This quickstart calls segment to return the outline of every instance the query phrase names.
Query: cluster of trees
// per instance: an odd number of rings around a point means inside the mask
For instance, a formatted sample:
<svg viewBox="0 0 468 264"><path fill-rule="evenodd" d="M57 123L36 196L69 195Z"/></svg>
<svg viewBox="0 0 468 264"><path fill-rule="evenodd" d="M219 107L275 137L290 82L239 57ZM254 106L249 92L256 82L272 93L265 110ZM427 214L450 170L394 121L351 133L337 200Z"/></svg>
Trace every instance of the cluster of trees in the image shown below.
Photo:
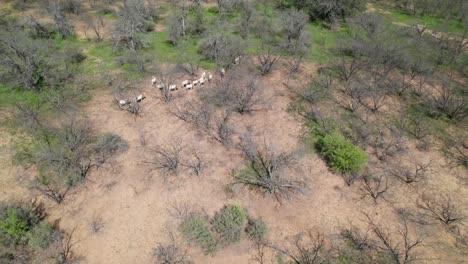
<svg viewBox="0 0 468 264"><path fill-rule="evenodd" d="M449 19L461 19L466 18L467 6L462 0L446 1L424 0L394 0L392 1L385 1L385 4L392 4L401 9L405 11L411 15L429 15Z"/></svg>
<svg viewBox="0 0 468 264"><path fill-rule="evenodd" d="M73 254L72 249L76 243L73 238L73 231L68 233L60 229L57 224L50 224L47 220L42 206L35 204L30 205L23 203L12 202L12 203L0 205L0 261L3 263L32 263L32 261L39 263L48 263L67 264L76 263L77 257Z"/></svg>
<svg viewBox="0 0 468 264"><path fill-rule="evenodd" d="M303 10L309 15L310 20L314 21L318 20L323 21L330 24L335 24L348 18L356 15L365 11L366 7L367 1L361 0L349 0L351 1L343 0L282 0L278 1L279 8L290 7L294 7L298 9Z"/></svg>
<svg viewBox="0 0 468 264"><path fill-rule="evenodd" d="M66 196L80 183L85 181L92 169L100 168L109 162L112 155L120 151L125 151L128 147L127 143L118 136L113 134L97 134L88 121L75 119L63 122L57 126L46 125L36 109L18 105L17 110L17 121L24 129L30 139L18 141L15 147L15 161L24 166L36 166L37 174L33 183L33 187L46 196L58 203L63 202Z"/></svg>

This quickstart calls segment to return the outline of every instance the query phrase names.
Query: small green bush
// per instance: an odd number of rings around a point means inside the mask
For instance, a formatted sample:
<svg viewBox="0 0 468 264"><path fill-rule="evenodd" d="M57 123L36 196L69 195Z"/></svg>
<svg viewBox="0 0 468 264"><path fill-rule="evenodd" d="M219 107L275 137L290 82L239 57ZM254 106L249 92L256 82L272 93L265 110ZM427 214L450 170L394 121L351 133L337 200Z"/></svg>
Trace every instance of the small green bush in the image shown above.
<svg viewBox="0 0 468 264"><path fill-rule="evenodd" d="M260 218L255 218L257 219L249 219L247 226L245 230L250 240L255 241L261 241L263 240L266 233L267 229L265 222Z"/></svg>
<svg viewBox="0 0 468 264"><path fill-rule="evenodd" d="M222 242L228 244L240 241L241 233L246 222L246 213L244 209L238 205L226 205L217 212L214 216L212 220L213 230L219 234Z"/></svg>
<svg viewBox="0 0 468 264"><path fill-rule="evenodd" d="M28 241L28 245L32 248L37 250L46 248L53 242L59 239L61 235L59 231L55 229L46 221L42 221L31 229L27 234Z"/></svg>
<svg viewBox="0 0 468 264"><path fill-rule="evenodd" d="M38 216L34 214L34 212L28 208L24 208L20 206L8 206L0 209L0 233L1 243L5 245L14 244L19 244L22 242L26 241L26 235L29 230L35 225L39 222Z"/></svg>
<svg viewBox="0 0 468 264"><path fill-rule="evenodd" d="M320 137L316 143L316 147L320 154L324 159L332 170L336 172L343 173L357 173L361 172L365 164L367 159L364 151L357 147L340 135L334 134L326 134Z"/></svg>
<svg viewBox="0 0 468 264"><path fill-rule="evenodd" d="M209 224L206 220L202 215L196 213L192 213L183 221L180 227L183 235L189 241L197 243L202 249L205 254L209 254L213 253L216 249L216 242L209 228Z"/></svg>
<svg viewBox="0 0 468 264"><path fill-rule="evenodd" d="M67 47L64 52L65 54L65 61L69 63L73 63L77 64L83 62L87 57L83 52L82 50L76 47L70 46L72 47Z"/></svg>

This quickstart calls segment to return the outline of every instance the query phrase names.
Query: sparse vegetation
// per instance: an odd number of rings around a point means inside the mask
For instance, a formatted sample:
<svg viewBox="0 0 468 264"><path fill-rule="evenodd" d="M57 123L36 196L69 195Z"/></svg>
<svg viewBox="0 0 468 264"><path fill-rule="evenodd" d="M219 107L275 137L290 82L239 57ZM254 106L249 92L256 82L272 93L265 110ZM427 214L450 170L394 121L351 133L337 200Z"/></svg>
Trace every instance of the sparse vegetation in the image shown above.
<svg viewBox="0 0 468 264"><path fill-rule="evenodd" d="M0 263L127 263L149 261L162 264L217 263L386 263L465 262L468 242L467 215L468 150L466 126L467 113L468 5L460 0L91 0L0 0L0 200Z"/></svg>

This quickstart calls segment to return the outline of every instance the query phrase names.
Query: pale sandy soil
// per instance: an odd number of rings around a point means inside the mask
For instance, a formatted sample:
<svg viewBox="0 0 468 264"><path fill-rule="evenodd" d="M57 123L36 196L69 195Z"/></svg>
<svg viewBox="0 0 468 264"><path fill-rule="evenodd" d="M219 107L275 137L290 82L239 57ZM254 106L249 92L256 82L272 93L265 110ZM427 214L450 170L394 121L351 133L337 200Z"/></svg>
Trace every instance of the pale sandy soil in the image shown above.
<svg viewBox="0 0 468 264"><path fill-rule="evenodd" d="M361 199L358 186L346 187L340 177L329 172L321 159L315 154L305 152L300 162L309 186L305 193L282 205L277 204L271 197L264 197L241 188L235 188L235 194L228 194L223 187L231 181L230 172L243 165L240 153L234 148L227 148L205 137L168 113L168 106L159 98L159 94L150 86L148 77L137 87L149 95L143 103L143 115L137 119L115 106L110 91L99 90L85 108L86 114L99 131L116 133L129 142L130 149L116 158L112 167L92 172L90 179L61 205L55 205L47 201L51 221L59 219L62 227L66 229L76 228L75 239L79 242L75 248L76 254L83 257L83 263L97 264L108 263L151 263L152 252L158 243L166 241L168 237L167 230L177 233L176 221L171 212L174 206L184 204L205 211L211 216L226 203L238 203L247 209L250 215L264 218L270 231L267 238L281 245L289 237L306 229L317 228L327 235L337 234L339 228L351 224L364 226L362 212L369 212L378 221L392 226L396 219L389 204L382 201L376 205L368 199ZM271 77L264 79L269 94L273 98L271 108L248 115L233 117L239 132L251 125L257 136L264 136L287 149L302 151L298 140L304 131L300 121L286 111L289 103L288 94L283 85L275 85L283 75L276 70ZM175 138L181 138L188 148L202 149L206 153L210 163L208 169L199 177L191 176L188 171L166 179L157 172L149 173L149 167L142 164L144 150L158 144L163 145ZM218 251L215 256L204 256L195 245L190 248L190 252L196 263L249 263L252 245L245 237L242 243ZM432 188L454 190L462 196L467 194L465 186L460 186L455 177L449 175L443 167L443 159L436 153L427 154L414 151L407 155L424 160L435 160L434 171L426 185ZM440 228L429 228L419 231L431 236L427 241L426 252L434 252L435 260L427 263L443 263L462 261L453 251L450 238ZM413 206L420 189L399 184L390 194L388 198L397 207ZM13 179L14 171L6 158L2 163L2 183L14 186ZM90 224L96 217L103 220L103 230L98 233L92 233ZM17 192L16 187L2 190L2 197L10 197L11 193L22 195L28 193L23 189ZM182 96L175 101L194 100L195 91L179 91ZM139 133L143 130L146 136L147 146L141 146ZM3 145L9 145L7 139Z"/></svg>
<svg viewBox="0 0 468 264"><path fill-rule="evenodd" d="M110 167L91 172L89 181L81 186L59 206L43 198L47 205L51 221L60 220L61 227L69 230L76 228L75 238L78 242L75 249L76 254L83 257L82 263L97 264L110 264L151 263L153 249L168 239L167 230L177 233L177 222L172 213L171 207L183 204L205 211L211 216L225 204L237 203L246 208L251 215L263 218L269 227L268 239L280 245L290 236L310 228L317 228L327 235L335 235L340 227L352 224L364 227L362 212L368 212L379 222L391 228L397 220L392 208L406 207L415 208L417 197L426 190L448 191L467 204L468 188L460 179L466 176L466 171L447 169L445 160L437 149L426 152L418 152L411 141L409 152L397 158L404 163L416 159L422 161L432 161L430 178L422 185L411 186L395 183L387 198L391 203L380 201L377 205L367 198L362 200L358 185L347 187L339 176L330 173L322 160L315 154L304 151L299 139L305 131L301 120L286 111L290 102L288 92L280 80L284 79L285 73L277 70L267 78L263 78L268 96L272 97L271 106L265 110L242 116L234 115L233 120L239 133L252 126L256 136L264 136L284 148L303 154L300 163L309 187L306 191L281 206L270 197L264 197L241 188L235 188L234 194L226 192L225 187L231 180L230 172L243 166L241 154L233 147L227 148L199 133L194 129L170 114L168 105L162 101L157 91L149 85L150 77L143 80L136 88L140 91L145 91L148 97L143 103L143 113L141 117L135 118L115 105L110 91L103 89L96 91L91 101L85 106L84 111L98 131L118 134L129 143L129 151L117 156ZM210 164L202 176L196 177L185 171L174 177L164 178L157 172L149 172L149 167L143 163L145 150L150 149L157 144L163 145L175 138L180 138L188 148L202 149L206 154ZM33 193L25 187L29 184L20 181L24 172L12 165L10 147L14 136L0 130L0 201L16 198L30 201ZM422 251L432 258L426 263L463 263L467 261L453 248L453 238L440 226L436 225L416 230L428 236ZM213 256L204 256L196 246L191 246L189 252L196 263L250 263L253 244L244 237L241 243L220 250ZM303 81L308 81L318 66L311 63L306 63L301 74ZM174 100L179 103L188 100L194 100L196 91L179 91L180 97ZM93 233L89 224L96 218L102 218L104 228L98 233ZM85 23L73 20L80 38L84 37ZM143 147L140 142L140 131L144 131L147 144ZM335 111L340 106L330 105L328 111ZM382 111L392 111L392 106L386 106ZM163 30L162 26L157 24L155 30Z"/></svg>

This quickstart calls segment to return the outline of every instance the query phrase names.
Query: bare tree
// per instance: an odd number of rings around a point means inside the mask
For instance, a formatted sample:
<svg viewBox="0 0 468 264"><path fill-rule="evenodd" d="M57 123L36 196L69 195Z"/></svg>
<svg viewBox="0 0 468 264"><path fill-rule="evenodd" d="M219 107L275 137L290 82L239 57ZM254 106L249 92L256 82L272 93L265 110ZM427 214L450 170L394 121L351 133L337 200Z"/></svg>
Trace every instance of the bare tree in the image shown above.
<svg viewBox="0 0 468 264"><path fill-rule="evenodd" d="M370 229L377 239L376 244L376 248L377 252L385 256L397 263L402 264L414 263L420 259L417 250L421 245L424 240L420 237L413 239L411 238L407 219L405 217L401 217L401 223L399 228L394 232L384 228L374 222L369 215L365 215Z"/></svg>
<svg viewBox="0 0 468 264"><path fill-rule="evenodd" d="M395 156L399 153L401 153L406 150L406 142L402 136L400 131L392 129L389 129L388 133L385 133L384 130L380 130L373 134L370 139L369 144L372 149L373 153L379 160L384 161L389 157Z"/></svg>
<svg viewBox="0 0 468 264"><path fill-rule="evenodd" d="M147 152L147 156L144 163L151 165L150 171L157 170L161 171L165 175L173 174L177 175L179 171L181 164L181 154L185 146L182 143L181 139L176 139L169 142L168 146L156 146Z"/></svg>
<svg viewBox="0 0 468 264"><path fill-rule="evenodd" d="M274 64L278 61L280 57L279 56L274 54L272 49L273 48L269 47L262 46L259 51L257 57L259 64L260 71L262 75L266 75L270 73L271 73Z"/></svg>
<svg viewBox="0 0 468 264"><path fill-rule="evenodd" d="M248 163L247 168L234 174L234 184L241 184L248 187L253 188L265 194L273 195L279 203L286 198L290 198L292 195L302 191L304 184L300 179L294 179L291 174L292 166L294 162L293 155L288 153L278 151L275 146L264 141L262 145L257 144L250 134L246 134L241 137L240 147L244 157Z"/></svg>
<svg viewBox="0 0 468 264"><path fill-rule="evenodd" d="M294 40L299 39L303 33L306 25L308 21L308 17L307 14L300 10L294 9L296 8L293 8L282 11L279 16L281 18L279 19L280 27L282 33L285 39L285 44L286 50L290 48Z"/></svg>
<svg viewBox="0 0 468 264"><path fill-rule="evenodd" d="M382 174L378 175L380 176L375 176L369 173L368 173L364 175L363 175L362 179L363 181L360 189L363 194L362 198L369 196L373 199L374 203L377 203L378 199L381 198L386 201L385 195L390 188L391 186L387 177Z"/></svg>
<svg viewBox="0 0 468 264"><path fill-rule="evenodd" d="M171 87L174 83L172 78L171 78L169 74L160 74L158 80L157 79L157 84L162 86L159 90L162 97L162 100L167 103L171 101L174 98L175 92Z"/></svg>
<svg viewBox="0 0 468 264"><path fill-rule="evenodd" d="M40 40L33 40L20 30L13 28L7 28L6 30L0 29L0 34L3 36L0 39L0 61L2 68L4 81L12 83L21 87L26 90L33 90L37 91L44 87L51 70L53 70L42 55L46 51L44 46Z"/></svg>
<svg viewBox="0 0 468 264"><path fill-rule="evenodd" d="M117 14L117 18L114 23L114 28L111 34L114 49L115 48L122 48L132 50L140 49L146 45L145 41L141 34L147 30L147 25L153 18L148 7L146 5L144 0L125 0L123 5Z"/></svg>
<svg viewBox="0 0 468 264"><path fill-rule="evenodd" d="M400 164L395 164L391 165L389 169L387 170L390 175L403 182L408 184L415 183L422 181L426 176L430 168L431 162L426 163L414 162L411 166L407 166Z"/></svg>
<svg viewBox="0 0 468 264"><path fill-rule="evenodd" d="M46 9L49 14L52 18L54 22L55 27L55 31L62 37L60 38L65 38L65 37L74 35L74 31L73 26L67 17L59 0L49 0Z"/></svg>
<svg viewBox="0 0 468 264"><path fill-rule="evenodd" d="M205 154L201 151L195 148L192 152L192 156L190 160L186 160L182 162L182 165L190 169L194 172L196 176L200 176L205 169L207 165Z"/></svg>
<svg viewBox="0 0 468 264"><path fill-rule="evenodd" d="M189 102L182 107L177 105L173 105L170 110L171 114L192 125L204 134L226 146L231 143L231 138L234 133L234 129L231 120L230 122L231 112L222 110L217 112L206 103L193 103Z"/></svg>
<svg viewBox="0 0 468 264"><path fill-rule="evenodd" d="M461 221L467 218L464 212L460 207L453 199L451 195L445 194L433 195L435 194L423 194L420 198L418 202L418 208L420 209L423 216L433 220L439 221L446 225L450 225Z"/></svg>
<svg viewBox="0 0 468 264"><path fill-rule="evenodd" d="M200 61L199 57L191 54L189 51L189 46L187 43L183 42L178 45L179 51L177 59L177 67L184 71L192 76L195 76L197 70L199 69Z"/></svg>
<svg viewBox="0 0 468 264"><path fill-rule="evenodd" d="M199 51L205 58L215 61L219 67L224 68L229 68L237 58L243 54L244 47L245 45L243 40L239 37L228 33L228 32L223 31L221 32L210 32L207 36L202 42L200 46Z"/></svg>
<svg viewBox="0 0 468 264"><path fill-rule="evenodd" d="M452 234L455 238L455 246L466 253L468 250L468 231L463 225L460 225L456 226L452 226L450 230Z"/></svg>
<svg viewBox="0 0 468 264"><path fill-rule="evenodd" d="M109 161L110 157L119 151L125 151L128 147L127 143L118 136L111 134L96 135L90 124L80 120L72 120L68 123L63 124L61 129L49 128L41 133L50 133L50 138L36 137L38 147L33 154L34 160L39 172L35 182L35 187L42 193L51 198L60 204L76 185L85 180L92 169L97 169L101 167Z"/></svg>
<svg viewBox="0 0 468 264"><path fill-rule="evenodd" d="M83 19L86 21L87 26L86 30L91 29L94 33L98 42L102 41L104 38L104 32L105 24L104 20L102 16L98 15L97 17L95 16L87 16Z"/></svg>
<svg viewBox="0 0 468 264"><path fill-rule="evenodd" d="M307 231L296 235L292 241L292 245L290 249L281 249L276 247L277 251L284 255L294 263L309 264L318 264L326 262L330 259L331 252L326 248L324 236L317 231L309 230Z"/></svg>
<svg viewBox="0 0 468 264"><path fill-rule="evenodd" d="M464 93L462 88L457 87L456 83L451 75L442 81L441 85L437 87L436 92L438 93L435 95L430 97L426 100L426 104L429 109L431 117L439 118L445 116L453 122L455 123L463 121L468 114L468 104L466 98L466 92Z"/></svg>
<svg viewBox="0 0 468 264"><path fill-rule="evenodd" d="M265 250L269 248L265 242L261 241L255 241L255 249L256 251L250 260L255 262L259 264L266 264L267 262L266 254Z"/></svg>
<svg viewBox="0 0 468 264"><path fill-rule="evenodd" d="M53 245L57 248L53 249L56 250L57 254L54 258L54 261L59 264L73 264L78 263L79 257L74 254L73 249L73 248L80 242L75 240L74 235L75 235L76 227L69 232L65 232L63 235L63 238L58 241L59 242Z"/></svg>
<svg viewBox="0 0 468 264"><path fill-rule="evenodd" d="M177 245L174 236L170 233L170 241L165 244L159 244L154 251L155 264L191 264L193 263L190 258L186 249L184 249Z"/></svg>
<svg viewBox="0 0 468 264"><path fill-rule="evenodd" d="M454 167L460 167L458 166L468 167L468 143L466 139L466 136L462 135L449 135L444 141L444 146L443 151L445 155L449 160L449 166L453 168Z"/></svg>
<svg viewBox="0 0 468 264"><path fill-rule="evenodd" d="M338 79L345 82L349 82L351 80L365 67L367 62L363 59L358 57L354 57L348 58L345 54L341 54L339 59L336 61L332 67L333 72Z"/></svg>
<svg viewBox="0 0 468 264"><path fill-rule="evenodd" d="M51 35L48 29L38 21L38 20L31 16L27 16L23 21L24 26L28 28L30 36L34 38L49 38L52 36Z"/></svg>
<svg viewBox="0 0 468 264"><path fill-rule="evenodd" d="M262 84L254 74L252 74L250 67L238 66L227 73L224 78L217 80L214 86L206 90L201 94L202 100L212 103L218 106L226 106L231 111L243 114L261 110L269 99L265 97L263 90L264 88Z"/></svg>
<svg viewBox="0 0 468 264"><path fill-rule="evenodd" d="M224 145L228 145L231 144L231 138L234 132L234 129L231 122L230 123L230 118L231 114L227 111L221 111L213 117L212 121L210 126L202 129L207 134L218 141Z"/></svg>

